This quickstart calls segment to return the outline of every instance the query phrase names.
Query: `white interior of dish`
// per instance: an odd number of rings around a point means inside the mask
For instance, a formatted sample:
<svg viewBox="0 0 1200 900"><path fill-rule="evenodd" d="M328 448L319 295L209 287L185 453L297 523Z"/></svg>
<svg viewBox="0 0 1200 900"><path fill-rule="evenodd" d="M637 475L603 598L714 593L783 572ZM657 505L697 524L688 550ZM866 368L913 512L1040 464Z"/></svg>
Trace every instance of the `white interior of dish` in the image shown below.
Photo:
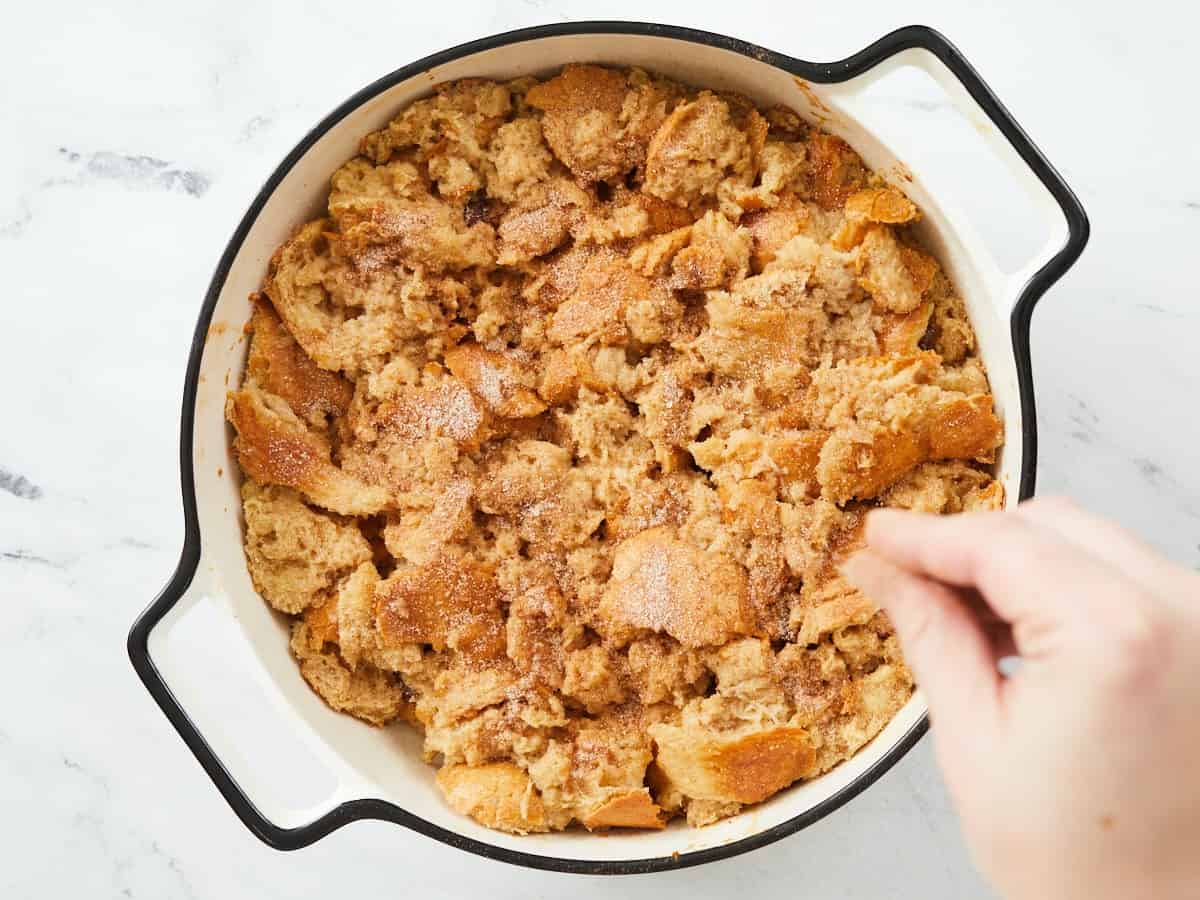
<svg viewBox="0 0 1200 900"><path fill-rule="evenodd" d="M791 74L735 52L657 36L582 35L549 38L482 51L416 76L367 101L317 141L283 179L252 226L225 280L205 347L195 411L194 452L202 557L192 587L151 634L150 653L175 695L251 799L269 819L284 827L301 825L344 800L366 797L383 798L445 829L488 843L533 854L591 860L616 860L665 856L718 846L764 831L817 805L867 773L923 715L926 705L917 693L870 746L828 774L785 791L729 820L696 831L676 824L661 832L615 834L601 838L580 831L518 838L485 829L448 809L434 784L434 769L421 761L417 736L402 725L381 732L328 709L305 685L288 651L286 625L255 593L245 567L239 518L238 475L223 414L225 392L239 382L246 353L241 330L250 313L247 295L259 287L272 252L294 226L321 213L330 173L353 154L361 135L384 124L406 104L428 93L435 83L469 76L501 78L544 73L572 61L641 66L692 84L739 91L763 104L786 104L848 140L874 169L899 182L925 212L925 236L966 298L1007 434L997 473L1013 503L1020 473L1021 429L1018 387L1009 333L1007 283L995 278L969 225L924 190L919 159L897 160L851 115L853 87L801 86Z"/></svg>

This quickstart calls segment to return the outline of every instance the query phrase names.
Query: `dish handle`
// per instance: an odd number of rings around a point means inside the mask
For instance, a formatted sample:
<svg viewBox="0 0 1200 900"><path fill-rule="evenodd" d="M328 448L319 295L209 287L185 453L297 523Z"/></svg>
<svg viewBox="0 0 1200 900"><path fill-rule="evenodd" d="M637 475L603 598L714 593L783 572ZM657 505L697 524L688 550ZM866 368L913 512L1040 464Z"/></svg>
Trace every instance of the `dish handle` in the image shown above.
<svg viewBox="0 0 1200 900"><path fill-rule="evenodd" d="M866 89L903 66L923 70L937 83L961 116L971 123L1033 201L1050 233L1042 247L1013 271L1007 273L990 252L983 254L982 264L1000 302L1008 306L1001 312L1012 315L1014 328L1025 327L1035 302L1077 259L1088 241L1090 226L1080 200L960 51L942 34L927 26L909 26L892 32L857 54L821 67L821 74L811 80L821 82L840 106L861 120L869 119L862 103Z"/></svg>
<svg viewBox="0 0 1200 900"><path fill-rule="evenodd" d="M171 670L175 653L164 653L166 646L191 649L206 643L195 639L205 610L219 614L207 618L234 622L228 611L217 609L221 603L194 578L198 565L197 541L189 540L173 578L135 623L126 642L129 656L142 682L236 814L257 837L276 849L290 850L304 847L346 824L365 817L379 817L378 801L355 799L366 793L358 775L319 746L308 746L309 753L299 753L302 767L315 776L310 782L331 784L324 796L298 809L272 800L270 786L257 785L254 798L233 775L231 767L239 753L227 744L220 755L205 734L218 738L226 736L221 726L229 710L223 707L220 692L208 695L212 683L186 694L186 703L200 718L190 716L168 682L179 683ZM242 718L299 716L284 698L270 696L269 679L238 679L237 708ZM228 651L237 645L223 644L220 657L210 654L204 661L211 669L237 666ZM303 734L308 730L298 725L284 733ZM244 689L248 681L260 684L260 690ZM156 655L164 661L165 673L155 662ZM268 804L277 807L266 813Z"/></svg>

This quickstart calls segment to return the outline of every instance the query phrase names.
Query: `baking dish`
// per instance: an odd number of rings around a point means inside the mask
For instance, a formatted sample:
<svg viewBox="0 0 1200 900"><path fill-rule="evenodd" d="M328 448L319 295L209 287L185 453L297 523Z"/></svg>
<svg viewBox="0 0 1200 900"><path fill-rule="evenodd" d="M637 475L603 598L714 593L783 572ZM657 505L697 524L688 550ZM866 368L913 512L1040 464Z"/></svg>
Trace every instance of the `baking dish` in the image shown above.
<svg viewBox="0 0 1200 900"><path fill-rule="evenodd" d="M647 872L704 863L765 845L820 819L871 784L921 738L927 727L926 706L918 691L870 745L830 772L708 828L596 836L573 832L517 837L485 829L448 808L434 784L434 770L421 762L416 735L376 731L328 709L307 687L289 657L285 625L254 592L245 566L239 523L238 476L222 411L226 389L239 382L246 355L241 331L251 312L247 295L259 286L272 252L294 226L319 214L329 173L354 153L360 136L385 124L397 111L441 82L470 76L503 78L545 73L572 61L642 66L681 81L742 92L761 104L786 104L849 142L873 169L902 184L924 212L923 237L943 262L967 302L1007 434L996 472L1012 505L1034 489L1036 434L1028 336L1032 306L1078 257L1088 238L1088 222L1078 199L954 46L934 30L916 26L900 29L843 61L816 65L716 34L656 24L600 22L551 25L501 34L438 53L396 71L357 93L317 125L280 164L250 206L220 260L199 313L184 389L180 446L186 542L173 579L132 627L127 647L142 681L240 818L261 840L278 849L298 849L357 819L386 819L482 856L538 868L599 874ZM927 189L919 160L898 160L863 124L863 91L900 66L917 66L932 75L1028 193L1050 236L1039 252L1013 273L1001 269L962 213ZM283 771L309 795L294 797L272 786ZM232 700L214 690L222 678L234 685Z"/></svg>

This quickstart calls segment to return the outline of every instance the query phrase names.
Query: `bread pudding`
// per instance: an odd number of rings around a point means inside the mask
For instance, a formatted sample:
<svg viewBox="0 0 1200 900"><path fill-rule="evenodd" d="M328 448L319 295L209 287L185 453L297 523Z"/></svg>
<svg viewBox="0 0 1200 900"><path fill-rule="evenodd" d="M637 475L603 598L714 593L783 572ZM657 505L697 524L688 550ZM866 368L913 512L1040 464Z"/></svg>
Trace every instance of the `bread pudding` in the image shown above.
<svg viewBox="0 0 1200 900"><path fill-rule="evenodd" d="M661 828L678 816L697 827L731 815L854 755L908 699L914 686L887 616L841 577L838 564L860 545L864 512L879 504L945 514L1003 506L1003 490L989 472L1003 435L963 302L946 273L911 231L921 212L843 142L784 108L759 108L742 96L688 87L640 70L571 64L547 80L463 81L443 85L361 140L359 154L332 174L326 216L303 225L276 252L254 304L245 377L225 408L242 472L246 562L257 592L290 621L292 649L304 678L329 706L376 726L416 727L449 806L489 827L520 834L564 829Z"/></svg>

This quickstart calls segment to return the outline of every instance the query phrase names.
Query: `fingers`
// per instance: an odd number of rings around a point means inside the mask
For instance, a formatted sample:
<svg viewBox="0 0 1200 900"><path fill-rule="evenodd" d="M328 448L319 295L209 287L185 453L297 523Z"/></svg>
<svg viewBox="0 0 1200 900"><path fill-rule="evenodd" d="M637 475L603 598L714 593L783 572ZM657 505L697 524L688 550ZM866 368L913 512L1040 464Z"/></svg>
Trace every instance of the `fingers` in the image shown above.
<svg viewBox="0 0 1200 900"><path fill-rule="evenodd" d="M1011 625L998 616L977 591L972 589L955 589L954 591L970 615L975 619L992 648L993 654L997 659L1019 655L1015 642Z"/></svg>
<svg viewBox="0 0 1200 900"><path fill-rule="evenodd" d="M1008 553L1032 552L1035 548L1032 530L1026 523L1015 523L1009 518L986 513L964 514L950 517L887 509L875 509L866 518L865 538L868 545L893 563L912 572L960 587L984 589L989 569L988 561L998 550Z"/></svg>
<svg viewBox="0 0 1200 900"><path fill-rule="evenodd" d="M843 575L888 612L900 638L906 660L928 700L932 713L946 739L959 743L971 743L986 735L996 708L1000 681L993 648L981 626L957 595L946 586L906 571L868 549L855 554L841 566Z"/></svg>
<svg viewBox="0 0 1200 900"><path fill-rule="evenodd" d="M1104 560L1134 577L1156 582L1170 573L1170 564L1154 550L1124 529L1083 509L1068 498L1059 496L1033 498L1016 507L1014 515L1044 528L1048 528L1083 551Z"/></svg>
<svg viewBox="0 0 1200 900"><path fill-rule="evenodd" d="M1029 634L1046 635L1055 625L1085 614L1091 600L1112 593L1104 589L1118 573L1054 532L1009 513L975 513L952 516L925 515L879 508L867 516L865 537L870 548L896 566L914 574L962 588L976 589L1001 618Z"/></svg>

